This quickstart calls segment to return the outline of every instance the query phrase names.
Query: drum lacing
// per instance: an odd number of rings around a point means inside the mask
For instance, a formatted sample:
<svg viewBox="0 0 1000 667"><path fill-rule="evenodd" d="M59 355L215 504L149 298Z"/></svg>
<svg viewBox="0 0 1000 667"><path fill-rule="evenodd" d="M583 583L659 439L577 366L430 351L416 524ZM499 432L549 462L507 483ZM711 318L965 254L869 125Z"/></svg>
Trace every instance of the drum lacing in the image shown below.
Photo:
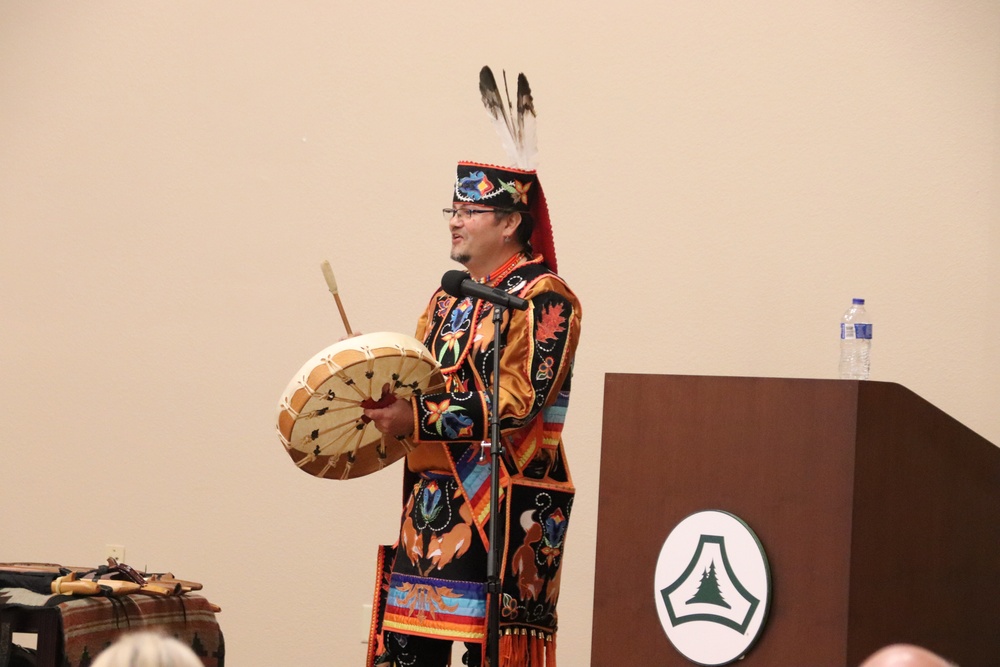
<svg viewBox="0 0 1000 667"><path fill-rule="evenodd" d="M366 370L364 374L368 381L367 397L375 398L375 393L373 390L374 366L376 359L369 347L363 347L361 351L365 354L366 362ZM379 395L381 395L381 388L379 391Z"/></svg>

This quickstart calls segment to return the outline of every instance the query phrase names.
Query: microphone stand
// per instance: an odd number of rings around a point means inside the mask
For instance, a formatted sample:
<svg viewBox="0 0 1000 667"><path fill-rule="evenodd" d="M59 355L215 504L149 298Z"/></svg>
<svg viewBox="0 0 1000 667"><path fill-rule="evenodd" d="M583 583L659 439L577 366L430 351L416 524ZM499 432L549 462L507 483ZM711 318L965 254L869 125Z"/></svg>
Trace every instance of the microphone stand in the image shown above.
<svg viewBox="0 0 1000 667"><path fill-rule="evenodd" d="M491 490L489 507L490 511L489 544L487 556L487 590L489 602L487 613L488 617L487 650L489 667L499 667L499 650L500 632L499 628L500 602L502 587L500 577L500 562L503 552L501 541L501 520L499 504L501 458L503 451L501 436L499 411L500 375L500 358L501 350L500 339L502 318L505 308L494 303L493 308L494 339L493 344L493 373L490 424L490 474Z"/></svg>

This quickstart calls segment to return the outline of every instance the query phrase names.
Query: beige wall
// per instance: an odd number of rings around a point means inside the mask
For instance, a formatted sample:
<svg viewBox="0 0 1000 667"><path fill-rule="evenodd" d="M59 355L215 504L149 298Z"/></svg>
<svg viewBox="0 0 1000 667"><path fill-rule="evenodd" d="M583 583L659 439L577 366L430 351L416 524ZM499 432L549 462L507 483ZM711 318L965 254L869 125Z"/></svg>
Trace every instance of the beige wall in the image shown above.
<svg viewBox="0 0 1000 667"><path fill-rule="evenodd" d="M446 229L437 211L447 204L455 160L504 160L479 102L476 81L482 64L529 74L540 116L541 173L553 216L561 270L585 303L584 334L566 436L578 487L562 605L561 661L567 667L588 665L604 373L633 372L834 378L838 319L853 296L866 296L876 321L872 378L905 385L1000 445L1000 346L998 199L1000 188L1000 5L990 0L459 3L367 2L165 2L0 0L0 435L0 560L42 560L96 566L109 542L125 544L129 563L204 581L208 598L220 604L230 661L239 667L360 664L363 605L371 599L374 545L394 539L400 490L398 470L347 483L314 479L293 468L274 435L275 404L286 383L307 359L344 333L318 264L331 260L355 328L408 332L448 262ZM655 443L636 443L635 456L658 457Z"/></svg>

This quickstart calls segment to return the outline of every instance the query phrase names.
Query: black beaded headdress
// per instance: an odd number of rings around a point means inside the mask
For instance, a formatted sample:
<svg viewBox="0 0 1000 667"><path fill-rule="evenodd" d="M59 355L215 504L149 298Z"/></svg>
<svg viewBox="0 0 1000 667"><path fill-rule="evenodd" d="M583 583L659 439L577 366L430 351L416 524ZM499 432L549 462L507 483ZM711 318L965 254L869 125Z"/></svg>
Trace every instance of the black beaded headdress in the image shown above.
<svg viewBox="0 0 1000 667"><path fill-rule="evenodd" d="M518 75L516 105L510 101L505 82L506 105L501 95L490 67L483 67L480 73L480 89L483 103L491 117L512 165L508 167L465 161L458 163L454 194L454 202L475 202L483 205L530 213L534 221L531 243L533 250L542 255L546 264L553 272L558 271L547 204L535 168L537 160L536 117L530 87L523 73Z"/></svg>

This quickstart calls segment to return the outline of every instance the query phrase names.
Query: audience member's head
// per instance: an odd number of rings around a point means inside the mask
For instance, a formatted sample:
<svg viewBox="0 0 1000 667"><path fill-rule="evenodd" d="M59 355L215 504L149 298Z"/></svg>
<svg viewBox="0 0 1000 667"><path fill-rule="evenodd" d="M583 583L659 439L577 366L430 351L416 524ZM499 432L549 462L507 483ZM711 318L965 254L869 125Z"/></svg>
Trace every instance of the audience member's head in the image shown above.
<svg viewBox="0 0 1000 667"><path fill-rule="evenodd" d="M905 644L894 644L879 650L862 663L861 667L956 667L954 664L927 650L916 646Z"/></svg>
<svg viewBox="0 0 1000 667"><path fill-rule="evenodd" d="M92 664L92 667L202 667L202 663L191 649L175 639L153 632L138 632L124 635L108 648L100 653Z"/></svg>

